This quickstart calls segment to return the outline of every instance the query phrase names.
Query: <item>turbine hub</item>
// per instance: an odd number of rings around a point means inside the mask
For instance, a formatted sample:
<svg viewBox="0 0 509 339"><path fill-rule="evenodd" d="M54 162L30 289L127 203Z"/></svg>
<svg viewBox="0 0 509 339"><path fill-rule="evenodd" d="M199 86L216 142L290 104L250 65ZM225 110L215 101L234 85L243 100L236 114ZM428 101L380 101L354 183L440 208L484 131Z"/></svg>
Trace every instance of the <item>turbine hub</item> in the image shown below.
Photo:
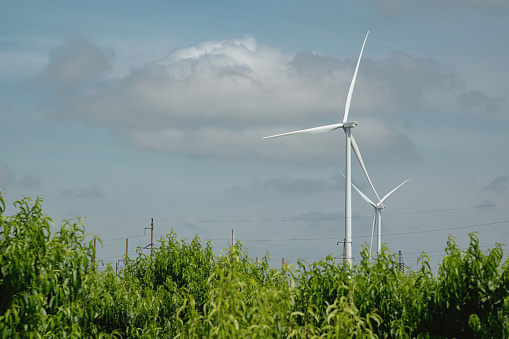
<svg viewBox="0 0 509 339"><path fill-rule="evenodd" d="M357 122L356 121L352 121L350 122L346 122L343 124L343 128L352 128L356 126L357 126Z"/></svg>

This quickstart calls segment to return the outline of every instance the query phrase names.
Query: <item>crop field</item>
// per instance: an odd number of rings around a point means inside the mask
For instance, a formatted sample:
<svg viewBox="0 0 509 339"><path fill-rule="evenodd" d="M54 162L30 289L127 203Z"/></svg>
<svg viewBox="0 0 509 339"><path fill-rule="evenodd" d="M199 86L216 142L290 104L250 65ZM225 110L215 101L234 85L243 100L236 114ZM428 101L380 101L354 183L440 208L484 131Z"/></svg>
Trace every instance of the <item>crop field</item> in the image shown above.
<svg viewBox="0 0 509 339"><path fill-rule="evenodd" d="M41 199L33 201L28 198L15 202L17 214L4 216L6 202L0 194L0 337L6 338L313 338L509 338L509 262L503 259L502 246L498 244L488 251L480 250L477 233L470 234L470 243L467 249L459 248L452 237L448 240L444 258L435 274L431 271L427 254L421 256L418 269L403 272L398 265L397 256L385 248L370 261L365 247L360 264L350 267L329 257L310 264L304 262L273 269L269 264L269 254L256 263L239 242L219 255L214 254L211 242L204 243L197 237L190 241L178 240L174 232L161 239L153 255L138 252L134 258L124 258L125 268L117 274L110 266L104 271L98 271L93 242L85 242L84 225L79 221L64 221L57 232L51 232L52 219L43 213Z"/></svg>

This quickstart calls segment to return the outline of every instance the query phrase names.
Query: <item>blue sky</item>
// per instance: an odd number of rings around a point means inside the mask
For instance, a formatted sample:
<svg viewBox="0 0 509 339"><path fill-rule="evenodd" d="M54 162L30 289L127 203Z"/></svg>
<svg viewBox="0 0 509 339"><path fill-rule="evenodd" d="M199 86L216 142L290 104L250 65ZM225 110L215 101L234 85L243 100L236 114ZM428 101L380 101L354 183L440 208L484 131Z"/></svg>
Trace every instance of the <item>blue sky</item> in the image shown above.
<svg viewBox="0 0 509 339"><path fill-rule="evenodd" d="M343 132L262 140L262 136L338 122L342 118L347 92L364 36L370 30L359 72L349 117L360 124L353 130L372 180L381 196L406 179L412 179L389 198L382 215L383 239L393 253L401 250L408 265L414 265L420 251L427 251L437 263L451 234L464 246L468 240L468 232L477 231L485 249L497 242L509 244L509 172L508 113L509 7L505 1L429 1L420 3L395 0L354 2L321 1L189 2L90 1L79 3L63 2L3 1L0 8L0 184L9 203L24 196L44 198L46 211L59 225L61 220L84 216L88 234L97 234L104 240L97 257L113 263L125 252L125 237L130 238L130 253L150 242L144 231L154 217L156 239L174 227L179 237L212 239L218 252L227 246L232 227L254 258L270 252L275 261L303 258L310 261L332 253L341 257L344 234L344 139ZM371 235L372 209L353 191L353 259L360 260L359 248ZM353 182L374 200L360 169L354 160Z"/></svg>

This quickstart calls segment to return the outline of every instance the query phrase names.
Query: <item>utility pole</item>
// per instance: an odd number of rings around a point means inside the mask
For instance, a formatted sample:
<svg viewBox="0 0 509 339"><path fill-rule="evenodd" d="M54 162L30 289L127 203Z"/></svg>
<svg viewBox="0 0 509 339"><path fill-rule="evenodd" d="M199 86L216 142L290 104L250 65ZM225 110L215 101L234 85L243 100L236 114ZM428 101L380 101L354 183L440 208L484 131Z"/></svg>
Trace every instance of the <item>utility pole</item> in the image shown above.
<svg viewBox="0 0 509 339"><path fill-rule="evenodd" d="M399 268L402 273L404 273L404 268L405 266L401 250L400 249L398 256L398 262Z"/></svg>
<svg viewBox="0 0 509 339"><path fill-rule="evenodd" d="M154 247L153 238L153 233L154 227L153 218L151 218L151 244L150 242L151 248L151 257L153 254L153 245Z"/></svg>
<svg viewBox="0 0 509 339"><path fill-rule="evenodd" d="M343 261L343 267L344 267L346 260L346 237L343 241L343 257L342 255ZM338 241L337 244L338 246L340 243L340 241Z"/></svg>
<svg viewBox="0 0 509 339"><path fill-rule="evenodd" d="M154 225L153 218L151 218L151 225L150 227L146 227L145 230L150 229L151 231L151 241L149 245L144 248L148 248L150 245L151 251L151 257L153 254L153 245L154 247L153 240L153 235Z"/></svg>
<svg viewBox="0 0 509 339"><path fill-rule="evenodd" d="M343 242L343 266L344 266L346 259L346 237Z"/></svg>
<svg viewBox="0 0 509 339"><path fill-rule="evenodd" d="M121 260L117 260L116 263L116 274L118 274L119 264L119 262L123 261L120 259Z"/></svg>
<svg viewBox="0 0 509 339"><path fill-rule="evenodd" d="M126 259L128 259L128 238L126 238Z"/></svg>

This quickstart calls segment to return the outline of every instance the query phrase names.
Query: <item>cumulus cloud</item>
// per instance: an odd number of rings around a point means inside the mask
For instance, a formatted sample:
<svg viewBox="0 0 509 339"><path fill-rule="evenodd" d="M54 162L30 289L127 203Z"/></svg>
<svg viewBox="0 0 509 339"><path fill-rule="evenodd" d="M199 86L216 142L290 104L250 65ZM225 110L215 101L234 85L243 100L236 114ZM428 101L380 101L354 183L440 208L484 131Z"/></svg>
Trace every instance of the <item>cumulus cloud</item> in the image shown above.
<svg viewBox="0 0 509 339"><path fill-rule="evenodd" d="M113 54L111 50L100 48L83 39L70 40L65 44L57 47L51 52L48 66L44 70L41 76L42 83L46 86L48 85L58 89L58 92L62 92L68 94L79 87L84 81L95 77L107 70L110 66L111 58Z"/></svg>
<svg viewBox="0 0 509 339"><path fill-rule="evenodd" d="M504 102L502 98L492 98L487 96L484 92L477 90L469 90L462 93L458 97L458 101L461 106L466 109L471 111L480 112L484 115L487 113L496 113L500 111L503 106Z"/></svg>
<svg viewBox="0 0 509 339"><path fill-rule="evenodd" d="M509 180L509 176L505 175L502 175L494 179L486 186L481 189L481 192L488 192L501 193L505 191L506 190L506 186Z"/></svg>
<svg viewBox="0 0 509 339"><path fill-rule="evenodd" d="M5 162L0 159L0 189L13 185L24 188L37 187L41 185L41 182L39 177L32 175L27 175L17 176L12 170L8 163Z"/></svg>
<svg viewBox="0 0 509 339"><path fill-rule="evenodd" d="M404 133L396 129L391 125L386 122L376 119L366 118L361 121L359 128L352 131L353 136L354 135L362 154L370 157L371 158L378 158L382 157L387 159L396 158L410 158L415 160L418 156L416 153L414 146L408 136Z"/></svg>
<svg viewBox="0 0 509 339"><path fill-rule="evenodd" d="M197 45L173 51L162 60L147 64L122 78L89 80L93 75L98 76L108 68L112 53L84 41L71 41L52 52L46 72L46 81L54 86L61 95L52 99L52 115L60 119L77 120L110 128L118 139L137 148L195 156L256 157L272 161L294 161L316 163L335 161L344 152L343 141L336 136L308 136L260 142L262 136L338 122L341 119L357 56L344 59L311 51L294 54L286 54L277 48L258 44L253 36L247 35L241 39L203 42ZM361 65L351 108L351 119L362 121L363 128L354 131L357 139L370 147L370 152L412 156L415 149L407 135L387 118L403 117L420 112L428 92L453 88L458 81L456 76L431 59L412 56L404 52L395 52L387 58L375 62L366 55Z"/></svg>

